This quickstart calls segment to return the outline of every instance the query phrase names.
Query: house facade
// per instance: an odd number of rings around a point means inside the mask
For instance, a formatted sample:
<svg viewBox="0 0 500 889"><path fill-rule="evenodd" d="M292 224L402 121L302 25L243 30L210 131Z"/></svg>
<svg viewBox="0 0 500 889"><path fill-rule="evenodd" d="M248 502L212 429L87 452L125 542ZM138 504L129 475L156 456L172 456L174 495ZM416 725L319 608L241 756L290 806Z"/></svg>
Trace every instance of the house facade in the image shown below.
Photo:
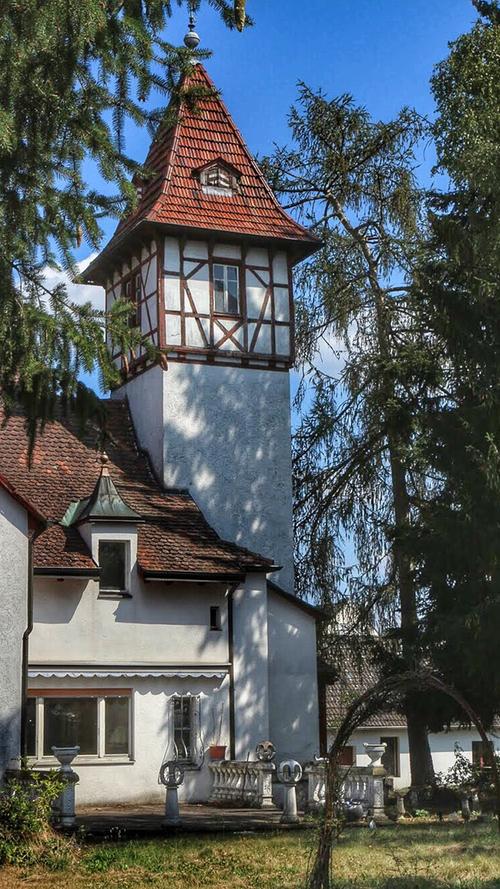
<svg viewBox="0 0 500 889"><path fill-rule="evenodd" d="M343 752L344 765L366 766L371 763L364 744L386 744L386 749L381 761L391 779L396 790L410 787L411 780L408 733L404 716L395 710L389 709L374 714L353 733ZM379 681L379 672L371 657L369 645L361 646L359 638L354 641L339 636L336 663L337 678L322 685L321 693L326 725L326 743L330 746L349 705L357 697ZM429 733L428 737L435 773L446 773L455 763L455 752L458 747L473 764L482 765L485 761L484 745L475 727L453 725L446 731ZM490 734L490 742L496 752L500 752L500 723L496 723Z"/></svg>
<svg viewBox="0 0 500 889"><path fill-rule="evenodd" d="M90 422L81 437L75 419L61 414L38 437L30 465L22 417L13 416L0 432L0 472L46 516L47 526L34 542L33 627L29 635L26 753L36 768L54 765L51 747L78 744L78 803L143 802L164 799L158 776L162 763L176 758L187 767L180 798L206 801L210 791L210 746L225 746L227 759L253 760L257 743L271 738L280 758L290 755L304 763L318 752L318 722L315 609L295 598L293 584L289 372L293 359L292 266L317 248L317 240L282 211L203 68L196 64L182 85L187 94L194 87L202 96L195 105L184 100L175 126L160 128L147 159L148 177L136 183L139 203L131 215L122 221L109 244L85 272L86 281L105 288L108 308L120 296L134 303L132 320L155 349L126 354L112 352L123 381L105 404L105 455L97 447L102 431Z"/></svg>

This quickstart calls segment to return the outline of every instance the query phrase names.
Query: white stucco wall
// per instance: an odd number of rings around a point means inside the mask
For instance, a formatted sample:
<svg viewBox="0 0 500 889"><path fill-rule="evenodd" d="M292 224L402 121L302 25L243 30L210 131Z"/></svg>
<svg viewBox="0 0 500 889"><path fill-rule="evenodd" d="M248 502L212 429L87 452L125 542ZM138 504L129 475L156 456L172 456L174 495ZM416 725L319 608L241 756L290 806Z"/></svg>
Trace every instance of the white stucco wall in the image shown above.
<svg viewBox="0 0 500 889"><path fill-rule="evenodd" d="M270 707L270 737L277 748L277 760L290 756L302 762L311 760L315 754L319 754L319 725L317 679L316 624L314 617L270 589L268 611L268 634L269 660L268 664Z"/></svg>
<svg viewBox="0 0 500 889"><path fill-rule="evenodd" d="M163 465L161 476L167 487L188 488L209 522L222 537L273 559L284 568L272 578L290 592L293 587L290 397L288 373L245 368L171 362L167 371L156 368L149 370L129 383L116 394L128 397L134 423L141 446L149 452L156 471Z"/></svg>
<svg viewBox="0 0 500 889"><path fill-rule="evenodd" d="M233 654L234 672L235 726L235 754L237 760L255 759L255 748L258 743L270 737L269 718L270 704L269 693L268 670L268 598L266 578L264 574L250 574L242 585L233 593L233 633L234 647Z"/></svg>
<svg viewBox="0 0 500 889"><path fill-rule="evenodd" d="M394 778L394 787L399 788L408 787L411 783L408 739L407 730L386 728L374 729L360 729L353 735L348 743L356 747L356 764L360 766L369 766L369 758L365 755L363 743L380 743L380 738L390 736L398 738L399 746L400 776ZM429 735L429 740L435 772L445 772L453 766L455 759L454 755L455 743L459 745L468 759L472 762L472 741L480 741L479 735L471 729L461 728L454 728L447 732L434 733ZM496 750L500 753L500 737L492 737ZM333 740L333 735L329 733L328 738L330 744Z"/></svg>
<svg viewBox="0 0 500 889"><path fill-rule="evenodd" d="M132 598L99 597L98 581L65 579L61 582L37 577L34 601L34 627L30 639L30 663L47 663L142 664L228 664L226 588L219 584L209 585L144 583L137 580L132 589ZM222 628L219 632L210 630L210 608L213 604L221 606Z"/></svg>
<svg viewBox="0 0 500 889"><path fill-rule="evenodd" d="M0 782L4 771L11 758L19 755L20 751L21 679L22 663L22 637L27 624L28 541L28 519L26 511L0 486L0 695Z"/></svg>
<svg viewBox="0 0 500 889"><path fill-rule="evenodd" d="M80 778L76 791L76 806L120 803L162 803L165 799L165 788L158 783L158 774L162 762L172 757L172 725L169 710L171 696L175 694L200 695L200 725L203 745L207 748L212 741L213 711L223 716L220 743L229 745L228 715L229 711L228 679L221 679L115 678L109 681L101 679L31 679L29 689L68 688L68 695L71 689L95 689L110 687L132 689L132 706L131 759L114 762L110 758L98 761L96 757L77 757L73 764ZM191 802L207 799L212 784L208 766L209 759L207 753L200 768L186 771L185 781L179 792L180 799ZM35 765L42 770L57 764L50 759L40 759Z"/></svg>

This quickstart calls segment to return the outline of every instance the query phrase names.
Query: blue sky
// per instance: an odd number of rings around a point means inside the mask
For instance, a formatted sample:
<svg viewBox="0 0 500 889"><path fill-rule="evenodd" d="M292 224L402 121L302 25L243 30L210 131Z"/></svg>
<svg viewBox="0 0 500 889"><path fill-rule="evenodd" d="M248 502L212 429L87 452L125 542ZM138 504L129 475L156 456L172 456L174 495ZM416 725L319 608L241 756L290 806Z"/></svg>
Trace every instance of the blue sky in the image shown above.
<svg viewBox="0 0 500 889"><path fill-rule="evenodd" d="M288 140L287 113L297 94L297 82L303 80L312 88L320 87L330 96L348 92L376 118L389 119L404 105L410 105L429 117L434 112L429 82L433 66L447 55L447 43L469 29L477 17L471 0L274 0L247 0L248 9L256 24L242 34L227 30L206 2L198 16L197 29L202 39L201 45L214 53L206 66L252 151L259 155L270 153L275 143L284 144ZM144 160L149 142L148 132L129 127L127 151L140 162ZM186 9L176 10L165 35L171 43L181 43L186 29ZM421 169L422 181L428 181L433 156L428 151ZM117 221L109 220L104 224L105 242L112 234ZM77 255L78 260L88 256L89 247L82 246ZM99 187L98 179L93 172L89 174L89 184Z"/></svg>

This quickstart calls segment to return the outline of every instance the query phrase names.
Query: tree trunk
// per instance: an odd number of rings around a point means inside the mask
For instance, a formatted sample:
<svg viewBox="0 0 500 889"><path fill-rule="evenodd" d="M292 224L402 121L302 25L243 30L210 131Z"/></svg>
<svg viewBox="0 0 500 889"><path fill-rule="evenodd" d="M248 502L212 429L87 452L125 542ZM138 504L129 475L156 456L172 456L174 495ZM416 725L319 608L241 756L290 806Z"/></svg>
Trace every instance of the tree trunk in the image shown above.
<svg viewBox="0 0 500 889"><path fill-rule="evenodd" d="M418 619L415 587L411 571L411 565L402 540L405 530L410 526L410 506L404 465L401 456L403 442L398 430L388 412L386 416L388 450L396 531L393 552L398 579L401 619L402 641L402 652L405 663L405 671L419 670L417 644ZM374 301L377 323L377 335L380 357L386 362L391 358L390 327L387 306L387 294L379 282L377 262L372 253L371 246L359 229L353 227L336 196L331 194L330 199L339 220L345 229L358 244L367 264L367 277ZM434 783L434 772L426 728L421 722L419 715L412 702L407 699L406 705L412 786ZM395 401L395 390L391 372L386 370L381 381L382 402L386 408Z"/></svg>
<svg viewBox="0 0 500 889"><path fill-rule="evenodd" d="M398 454L395 435L389 434L389 449L396 528L396 538L394 544L394 556L398 574L401 618L401 628L403 637L402 650L406 671L418 670L420 666L417 645L418 618L415 589L409 560L401 543L401 536L410 520L410 507L404 468ZM411 787L421 787L436 782L426 726L422 722L420 714L415 704L415 699L407 696L405 702L405 713L407 725L410 759Z"/></svg>
<svg viewBox="0 0 500 889"><path fill-rule="evenodd" d="M426 727L423 724L419 713L415 711L411 697L407 697L405 704L405 714L407 722L407 726L410 760L411 784L414 789L435 784L435 775Z"/></svg>

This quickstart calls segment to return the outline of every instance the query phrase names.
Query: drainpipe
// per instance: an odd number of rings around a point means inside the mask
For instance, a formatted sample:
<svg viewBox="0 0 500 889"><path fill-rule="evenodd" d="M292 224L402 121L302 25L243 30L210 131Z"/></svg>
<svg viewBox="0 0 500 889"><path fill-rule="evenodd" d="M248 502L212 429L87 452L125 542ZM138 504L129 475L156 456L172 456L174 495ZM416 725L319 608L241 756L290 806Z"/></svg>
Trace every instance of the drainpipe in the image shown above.
<svg viewBox="0 0 500 889"><path fill-rule="evenodd" d="M233 595L240 583L234 583L227 589L228 603L228 650L229 670L229 727L230 743L229 756L230 760L235 760L235 702L234 679L234 633L233 610Z"/></svg>
<svg viewBox="0 0 500 889"><path fill-rule="evenodd" d="M38 529L34 529L29 533L28 540L28 571L27 594L27 625L22 637L22 678L21 693L22 697L21 710L20 749L22 758L27 756L27 697L28 675L29 647L29 637L33 628L33 549L36 538L46 529L47 525L43 525Z"/></svg>

